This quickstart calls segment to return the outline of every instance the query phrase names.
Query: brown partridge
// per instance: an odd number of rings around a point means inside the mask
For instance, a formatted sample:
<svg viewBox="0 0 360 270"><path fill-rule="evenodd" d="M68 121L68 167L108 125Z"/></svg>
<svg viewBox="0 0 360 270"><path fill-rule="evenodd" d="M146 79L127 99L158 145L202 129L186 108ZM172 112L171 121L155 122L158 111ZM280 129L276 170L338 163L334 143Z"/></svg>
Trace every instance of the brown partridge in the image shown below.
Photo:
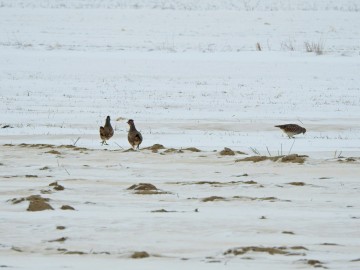
<svg viewBox="0 0 360 270"><path fill-rule="evenodd" d="M297 135L302 133L305 134L306 130L306 129L296 124L286 124L284 125L280 125L274 126L280 128L289 138L293 138L294 135Z"/></svg>
<svg viewBox="0 0 360 270"><path fill-rule="evenodd" d="M102 141L102 145L104 144L108 145L106 141L110 139L113 136L114 132L114 131L111 125L110 120L110 116L107 116L105 125L104 126L100 126L99 133L100 131L100 137Z"/></svg>
<svg viewBox="0 0 360 270"><path fill-rule="evenodd" d="M131 146L134 148L136 147L138 150L140 145L141 144L143 139L141 133L138 131L137 130L134 123L134 120L130 119L127 123L129 124L130 128L128 134L128 140Z"/></svg>

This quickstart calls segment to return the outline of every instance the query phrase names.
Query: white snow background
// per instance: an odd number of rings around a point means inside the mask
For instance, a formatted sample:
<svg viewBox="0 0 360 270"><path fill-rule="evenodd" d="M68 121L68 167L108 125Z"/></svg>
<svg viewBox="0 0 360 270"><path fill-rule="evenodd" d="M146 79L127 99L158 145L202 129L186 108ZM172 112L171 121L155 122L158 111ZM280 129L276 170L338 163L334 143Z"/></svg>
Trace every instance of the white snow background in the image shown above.
<svg viewBox="0 0 360 270"><path fill-rule="evenodd" d="M360 269L360 203L359 199L360 147L360 3L355 0L267 0L227 0L173 1L119 0L100 1L80 0L0 0L0 267L13 269L200 269L309 269L316 267L335 269ZM271 156L295 153L308 156L304 164L275 162L235 162L245 157L258 155ZM133 118L144 139L140 152L123 152L128 149L126 120ZM26 212L29 202L11 203L14 198L23 198L37 194L49 199L54 210ZM98 129L109 114L116 133L107 146L101 146ZM290 140L274 125L296 123L307 128L307 133ZM139 195L127 188L137 183L151 183L167 194ZM157 153L144 149L156 143L180 150L173 152L160 149ZM246 153L223 157L219 152L225 147ZM136 251L146 251L150 257L135 260L130 256ZM306 51L305 43L319 47L319 53ZM56 181L66 189L55 191L49 184ZM227 254L228 249L245 250L244 254ZM59 209L63 205L71 205L76 211ZM218 196L218 200L204 202L203 198ZM189 147L197 147L201 152L183 150ZM284 252L271 254L272 249ZM169 212L153 212L163 209Z"/></svg>

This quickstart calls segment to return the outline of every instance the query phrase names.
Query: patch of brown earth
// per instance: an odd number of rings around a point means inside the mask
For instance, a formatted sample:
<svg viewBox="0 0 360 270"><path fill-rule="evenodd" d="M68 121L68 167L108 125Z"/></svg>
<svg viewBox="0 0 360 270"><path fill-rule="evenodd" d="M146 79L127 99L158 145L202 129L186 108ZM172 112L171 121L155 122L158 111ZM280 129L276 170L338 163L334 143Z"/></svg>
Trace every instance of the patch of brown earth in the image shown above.
<svg viewBox="0 0 360 270"><path fill-rule="evenodd" d="M193 147L189 147L181 150L184 150L194 152L200 152L202 151L197 148Z"/></svg>
<svg viewBox="0 0 360 270"><path fill-rule="evenodd" d="M282 247L264 247L252 246L248 246L246 247L240 247L232 249L227 250L224 254L224 255L228 255L229 254L237 256L238 255L243 255L249 252L258 252L267 253L271 255L279 254L280 255L305 255L302 253L294 253L288 250L294 249L294 248ZM295 248L295 249L299 249L297 248Z"/></svg>
<svg viewBox="0 0 360 270"><path fill-rule="evenodd" d="M27 201L30 201L27 211L37 211L50 210L54 210L52 206L46 202L50 201L49 200L48 198L43 198L39 195L33 195L26 198Z"/></svg>
<svg viewBox="0 0 360 270"><path fill-rule="evenodd" d="M38 176L36 175L25 175L26 178L38 178Z"/></svg>
<svg viewBox="0 0 360 270"><path fill-rule="evenodd" d="M220 155L225 156L234 156L235 154L235 153L232 149L225 147L220 153Z"/></svg>
<svg viewBox="0 0 360 270"><path fill-rule="evenodd" d="M46 153L58 155L62 155L61 154L59 151L55 150L52 150L45 152Z"/></svg>
<svg viewBox="0 0 360 270"><path fill-rule="evenodd" d="M61 191L65 189L62 185L58 184L57 180L56 182L50 183L49 186L53 186L53 189L57 191Z"/></svg>
<svg viewBox="0 0 360 270"><path fill-rule="evenodd" d="M129 187L127 190L134 190L135 192L135 194L142 195L149 195L166 194L170 194L170 192L162 191L157 188L152 184L148 183L138 183L140 184L135 184Z"/></svg>
<svg viewBox="0 0 360 270"><path fill-rule="evenodd" d="M170 148L166 150L162 153L183 153L183 151L178 149L172 148Z"/></svg>
<svg viewBox="0 0 360 270"><path fill-rule="evenodd" d="M239 162L250 161L255 162L253 163L269 160L275 162L280 161L278 162L289 163L294 163L303 164L308 156L304 155L292 154L293 155L281 156L255 156L247 157L243 159L238 159L234 162Z"/></svg>
<svg viewBox="0 0 360 270"><path fill-rule="evenodd" d="M131 256L131 258L135 259L139 259L146 258L150 256L146 251L137 251L139 252L134 252Z"/></svg>
<svg viewBox="0 0 360 270"><path fill-rule="evenodd" d="M59 230L63 230L67 228L64 226L57 226L56 229Z"/></svg>
<svg viewBox="0 0 360 270"><path fill-rule="evenodd" d="M54 210L51 205L43 201L30 201L29 205L27 209L27 211L39 211L50 210Z"/></svg>
<svg viewBox="0 0 360 270"><path fill-rule="evenodd" d="M62 205L60 209L63 210L75 210L75 208L69 205Z"/></svg>
<svg viewBox="0 0 360 270"><path fill-rule="evenodd" d="M307 185L303 182L291 182L287 184L289 184L290 185L299 186L303 186Z"/></svg>
<svg viewBox="0 0 360 270"><path fill-rule="evenodd" d="M225 201L227 200L223 197L217 196L211 196L209 197L203 198L202 200L203 202L216 201Z"/></svg>
<svg viewBox="0 0 360 270"><path fill-rule="evenodd" d="M206 184L211 185L215 187L228 186L240 184L257 184L257 182L251 180L249 181L231 181L227 182L211 181L205 181L187 182L169 182L166 184L170 184L187 185L204 185Z"/></svg>
<svg viewBox="0 0 360 270"><path fill-rule="evenodd" d="M161 209L157 210L150 211L153 213L165 213L174 212L178 212L176 211L169 211L165 209Z"/></svg>
<svg viewBox="0 0 360 270"><path fill-rule="evenodd" d="M307 264L312 266L316 268L327 268L323 266L323 262L322 262L318 260L312 259L308 259L310 260L304 260Z"/></svg>
<svg viewBox="0 0 360 270"><path fill-rule="evenodd" d="M62 237L57 239L51 240L47 241L49 242L64 242L69 238L66 237Z"/></svg>
<svg viewBox="0 0 360 270"><path fill-rule="evenodd" d="M161 144L155 144L149 147L143 148L143 149L147 150L151 150L152 152L157 153L159 149L160 150L165 149L165 147Z"/></svg>
<svg viewBox="0 0 360 270"><path fill-rule="evenodd" d="M283 231L282 234L286 234L295 235L295 233L291 231Z"/></svg>

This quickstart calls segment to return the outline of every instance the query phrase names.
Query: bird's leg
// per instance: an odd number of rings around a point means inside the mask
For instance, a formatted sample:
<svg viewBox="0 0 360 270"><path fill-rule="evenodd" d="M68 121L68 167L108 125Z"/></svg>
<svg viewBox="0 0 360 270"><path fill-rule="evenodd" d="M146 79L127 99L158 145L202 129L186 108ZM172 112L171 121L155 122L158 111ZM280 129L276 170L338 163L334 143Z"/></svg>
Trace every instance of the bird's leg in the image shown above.
<svg viewBox="0 0 360 270"><path fill-rule="evenodd" d="M104 145L104 141L103 142L102 140L101 145Z"/></svg>

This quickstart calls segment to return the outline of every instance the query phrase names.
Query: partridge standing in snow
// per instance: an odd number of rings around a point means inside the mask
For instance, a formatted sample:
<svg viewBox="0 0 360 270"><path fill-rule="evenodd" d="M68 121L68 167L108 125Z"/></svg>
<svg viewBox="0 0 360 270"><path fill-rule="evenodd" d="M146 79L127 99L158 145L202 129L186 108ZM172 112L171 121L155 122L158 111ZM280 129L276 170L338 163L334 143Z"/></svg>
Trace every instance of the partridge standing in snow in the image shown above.
<svg viewBox="0 0 360 270"><path fill-rule="evenodd" d="M130 128L128 134L128 140L132 147L135 148L135 146L138 150L140 145L141 144L143 139L141 133L138 131L137 131L135 127L134 120L130 119L127 123L129 124Z"/></svg>
<svg viewBox="0 0 360 270"><path fill-rule="evenodd" d="M103 126L105 127L100 126L99 133L100 131L100 136L102 140L102 145L104 144L108 145L106 141L107 140L108 140L113 136L114 132L114 131L111 125L110 120L110 116L107 116L105 125Z"/></svg>
<svg viewBox="0 0 360 270"><path fill-rule="evenodd" d="M293 138L294 135L297 135L302 133L305 134L306 130L306 129L296 124L287 124L283 125L280 125L274 126L280 128L289 138Z"/></svg>

